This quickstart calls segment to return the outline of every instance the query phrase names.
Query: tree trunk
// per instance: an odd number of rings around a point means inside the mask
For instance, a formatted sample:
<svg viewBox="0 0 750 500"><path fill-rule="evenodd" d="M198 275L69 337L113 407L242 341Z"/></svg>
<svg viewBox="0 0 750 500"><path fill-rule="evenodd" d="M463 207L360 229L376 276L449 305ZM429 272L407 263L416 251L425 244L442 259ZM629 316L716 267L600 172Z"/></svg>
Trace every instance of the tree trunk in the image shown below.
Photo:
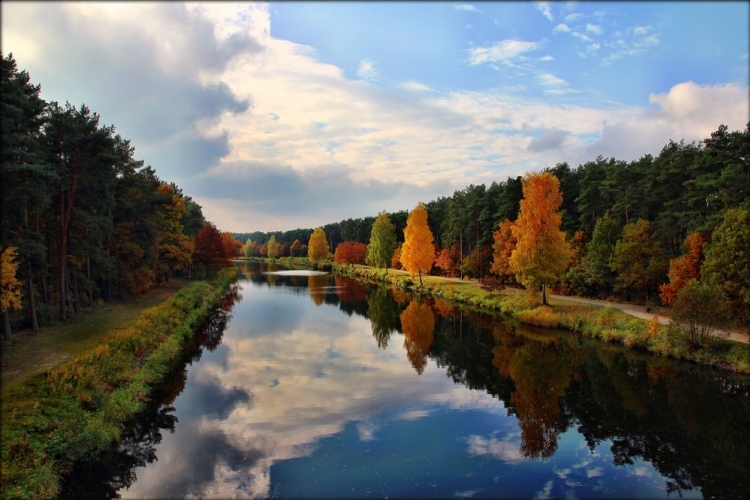
<svg viewBox="0 0 750 500"><path fill-rule="evenodd" d="M93 305L92 285L93 283L91 276L90 254L87 248L86 255L87 277L89 283L87 292L88 302L89 306Z"/></svg>
<svg viewBox="0 0 750 500"><path fill-rule="evenodd" d="M548 305L547 301L546 288L546 284L542 284L542 291L543 305L546 306Z"/></svg>
<svg viewBox="0 0 750 500"><path fill-rule="evenodd" d="M71 283L73 295L74 309L75 313L79 313L81 309L80 301L80 297L79 293L77 275L77 270L75 266L71 266L70 270L71 278Z"/></svg>
<svg viewBox="0 0 750 500"><path fill-rule="evenodd" d="M32 330L35 332L37 332L39 328L35 305L35 301L33 283L31 266L29 264L27 275L27 286L29 305L29 310L31 322Z"/></svg>
<svg viewBox="0 0 750 500"><path fill-rule="evenodd" d="M41 276L42 288L42 292L43 298L45 305L49 305L49 299L46 280L46 273L42 271L40 274Z"/></svg>
<svg viewBox="0 0 750 500"><path fill-rule="evenodd" d="M12 341L12 335L8 308L3 313L3 324L4 322L3 336L4 340L8 341Z"/></svg>
<svg viewBox="0 0 750 500"><path fill-rule="evenodd" d="M62 187L60 190L60 203L61 213L60 218L61 232L60 253L59 257L60 267L59 271L60 275L59 285L60 289L60 301L59 305L60 311L60 319L64 322L67 316L66 305L66 265L67 229L64 220L64 191Z"/></svg>
<svg viewBox="0 0 750 500"><path fill-rule="evenodd" d="M418 271L418 272L420 283L420 288L423 285L421 273L421 270Z"/></svg>

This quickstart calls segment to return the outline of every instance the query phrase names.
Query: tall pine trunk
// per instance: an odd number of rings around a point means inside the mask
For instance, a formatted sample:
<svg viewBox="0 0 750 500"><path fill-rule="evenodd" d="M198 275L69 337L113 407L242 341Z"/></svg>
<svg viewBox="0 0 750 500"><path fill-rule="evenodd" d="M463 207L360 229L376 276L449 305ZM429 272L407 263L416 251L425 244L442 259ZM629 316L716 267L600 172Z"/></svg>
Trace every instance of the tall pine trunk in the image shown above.
<svg viewBox="0 0 750 500"><path fill-rule="evenodd" d="M27 286L29 305L29 310L32 329L35 333L38 331L38 322L35 304L35 298L31 266L30 263L28 267L27 278Z"/></svg>

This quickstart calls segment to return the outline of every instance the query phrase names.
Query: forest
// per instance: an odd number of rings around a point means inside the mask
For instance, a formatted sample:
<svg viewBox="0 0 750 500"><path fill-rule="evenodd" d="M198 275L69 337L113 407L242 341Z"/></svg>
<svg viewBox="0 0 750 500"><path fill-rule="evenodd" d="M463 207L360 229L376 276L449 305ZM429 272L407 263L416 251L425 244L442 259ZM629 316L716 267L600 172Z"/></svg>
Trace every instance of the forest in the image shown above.
<svg viewBox="0 0 750 500"><path fill-rule="evenodd" d="M750 123L744 131L731 131L724 124L701 142L669 141L655 158L649 153L632 162L600 157L574 168L563 162L541 172L558 179L553 191L561 196L550 212L560 219L555 225L563 232L570 254L553 286L560 293L620 300L653 300L670 306L679 291L690 279L699 280L703 269L731 301L732 317L744 325L750 323L750 145ZM428 274L496 280L515 284L521 281L511 267L511 255L516 248L518 229L514 230L524 198L524 178L520 176L489 185L472 185L422 205L428 214L427 224L434 239L434 258ZM245 242L245 256L306 256L314 229L298 229L290 231L233 233L234 238ZM337 256L351 253L359 245L370 245L375 216L330 223L320 228L337 262L364 263L365 255L355 258ZM409 213L405 210L386 214L394 228L397 242L390 266L401 268L400 254ZM550 200L548 195L540 195L530 206L546 206Z"/></svg>
<svg viewBox="0 0 750 500"><path fill-rule="evenodd" d="M153 168L136 159L134 147L111 126L101 125L98 115L86 106L45 102L40 96L41 86L32 84L28 72L19 70L12 54L1 55L0 85L2 124L0 221L2 277L2 310L4 339L9 340L15 328L37 328L57 320L63 320L96 303L140 295L176 275L188 276L195 271L207 272L227 262L240 246L228 233L220 233L203 215L201 207L174 184L159 178Z"/></svg>

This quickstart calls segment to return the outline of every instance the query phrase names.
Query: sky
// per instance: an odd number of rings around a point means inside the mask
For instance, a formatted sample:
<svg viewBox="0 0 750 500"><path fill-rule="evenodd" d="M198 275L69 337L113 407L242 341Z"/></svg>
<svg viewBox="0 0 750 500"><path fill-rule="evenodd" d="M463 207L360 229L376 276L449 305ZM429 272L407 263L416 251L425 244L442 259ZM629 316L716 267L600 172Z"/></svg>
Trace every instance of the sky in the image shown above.
<svg viewBox="0 0 750 500"><path fill-rule="evenodd" d="M237 232L292 230L412 208L473 184L489 184L567 162L572 168L601 156L628 161L659 152L670 140L701 141L724 123L732 130L744 130L750 120L748 97L748 2L280 2L276 3L78 2L2 2L1 44L4 57L11 52L20 69L27 70L45 100L87 105L135 147L135 157L154 167L161 179L175 183L203 207L204 215L222 230Z"/></svg>

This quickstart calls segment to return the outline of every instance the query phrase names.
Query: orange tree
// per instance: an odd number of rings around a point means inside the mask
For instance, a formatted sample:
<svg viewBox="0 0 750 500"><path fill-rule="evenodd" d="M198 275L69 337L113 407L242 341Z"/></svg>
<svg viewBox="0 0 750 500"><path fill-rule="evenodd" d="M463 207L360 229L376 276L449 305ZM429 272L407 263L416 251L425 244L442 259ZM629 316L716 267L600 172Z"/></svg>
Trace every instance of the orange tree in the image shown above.
<svg viewBox="0 0 750 500"><path fill-rule="evenodd" d="M360 264L363 262L367 252L367 246L363 243L352 241L347 241L339 244L336 249L334 259L337 264Z"/></svg>
<svg viewBox="0 0 750 500"><path fill-rule="evenodd" d="M702 232L694 232L687 236L684 243L688 250L686 254L670 261L668 274L670 282L659 287L660 291L660 297L663 303L670 306L676 298L678 293L687 282L692 279L700 280L700 270L703 257L703 249L709 238L708 233Z"/></svg>
<svg viewBox="0 0 750 500"><path fill-rule="evenodd" d="M409 214L404 232L405 241L402 247L400 259L403 266L412 276L418 273L420 281L420 287L422 284L421 274L430 270L434 261L435 249L433 243L433 236L430 230L427 222L428 214L422 202L419 202L413 211Z"/></svg>
<svg viewBox="0 0 750 500"><path fill-rule="evenodd" d="M510 258L516 247L517 240L513 233L514 223L506 218L499 226L498 230L493 232L494 243L493 246L493 261L490 270L499 277L500 281L504 283L508 278L513 276L513 271L510 265Z"/></svg>
<svg viewBox="0 0 750 500"><path fill-rule="evenodd" d="M542 173L527 173L522 180L523 198L520 203L520 211L512 231L517 240L517 244L511 255L509 262L518 280L529 290L542 286L542 303L547 305L546 294L546 287L558 280L565 271L570 260L571 252L569 245L565 240L565 233L560 230L562 216L559 210L562 200L559 180L549 172Z"/></svg>

